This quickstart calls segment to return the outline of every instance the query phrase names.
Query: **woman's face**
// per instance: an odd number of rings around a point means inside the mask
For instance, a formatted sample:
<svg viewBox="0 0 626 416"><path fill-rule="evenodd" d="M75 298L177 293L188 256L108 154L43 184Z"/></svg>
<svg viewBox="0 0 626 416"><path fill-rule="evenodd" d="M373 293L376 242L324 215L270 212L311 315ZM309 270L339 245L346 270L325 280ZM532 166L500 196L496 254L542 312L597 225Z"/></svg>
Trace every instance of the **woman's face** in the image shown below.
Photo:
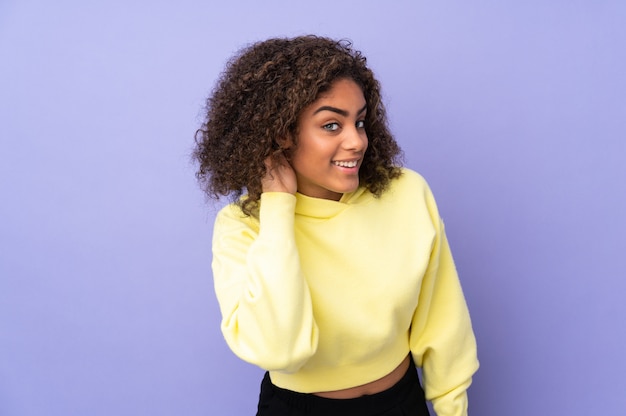
<svg viewBox="0 0 626 416"><path fill-rule="evenodd" d="M312 197L335 200L339 200L343 193L355 191L359 184L359 169L369 142L365 130L366 102L361 88L351 79L340 79L333 83L331 89L320 95L317 100L303 110L299 117L297 145L291 156L291 164L296 174L298 191L302 194Z"/></svg>

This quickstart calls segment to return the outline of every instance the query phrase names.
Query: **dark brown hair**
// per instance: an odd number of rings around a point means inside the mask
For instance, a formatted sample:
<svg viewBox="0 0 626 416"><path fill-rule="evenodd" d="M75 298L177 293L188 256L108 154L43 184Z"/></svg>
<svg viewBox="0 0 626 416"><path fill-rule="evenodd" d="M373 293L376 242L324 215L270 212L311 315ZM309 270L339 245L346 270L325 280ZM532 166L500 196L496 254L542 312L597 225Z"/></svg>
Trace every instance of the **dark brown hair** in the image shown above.
<svg viewBox="0 0 626 416"><path fill-rule="evenodd" d="M229 196L240 205L244 213L250 216L262 192L261 179L266 173L265 159L273 155L277 160L289 137L297 148L297 121L302 110L317 99L320 94L329 90L333 82L339 79L351 79L361 87L367 104L365 127L369 142L359 174L360 184L379 197L393 178L399 176L400 149L388 130L385 110L381 99L380 86L366 63L366 58L347 41L340 41L314 36L303 36L290 39L283 38L271 39L251 45L243 49L230 60L207 102L205 119L202 126L196 133L196 146L193 155L199 166L196 176L209 197ZM240 198L246 191L248 196Z"/></svg>

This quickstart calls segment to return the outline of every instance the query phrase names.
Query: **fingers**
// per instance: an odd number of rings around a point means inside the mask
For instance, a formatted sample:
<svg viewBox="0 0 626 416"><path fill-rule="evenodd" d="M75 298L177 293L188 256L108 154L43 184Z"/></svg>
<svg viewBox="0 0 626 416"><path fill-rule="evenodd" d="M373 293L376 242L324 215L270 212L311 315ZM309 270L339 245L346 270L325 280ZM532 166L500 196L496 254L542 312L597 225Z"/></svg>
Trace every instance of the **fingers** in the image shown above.
<svg viewBox="0 0 626 416"><path fill-rule="evenodd" d="M295 194L297 187L295 172L284 156L285 155L280 154L277 161L275 156L271 156L265 159L266 170L266 174L262 179L262 188L263 192L286 192Z"/></svg>

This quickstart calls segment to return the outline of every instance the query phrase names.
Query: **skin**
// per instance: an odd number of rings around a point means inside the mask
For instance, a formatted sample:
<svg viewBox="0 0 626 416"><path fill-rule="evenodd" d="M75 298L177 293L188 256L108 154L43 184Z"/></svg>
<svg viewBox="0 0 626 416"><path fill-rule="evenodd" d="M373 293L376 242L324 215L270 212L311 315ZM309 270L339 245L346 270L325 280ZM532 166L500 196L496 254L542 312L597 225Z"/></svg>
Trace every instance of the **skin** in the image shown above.
<svg viewBox="0 0 626 416"><path fill-rule="evenodd" d="M299 118L297 146L293 152L289 163L283 155L282 163L274 165L269 158L265 162L268 168L268 173L262 180L262 192L287 192L293 194L297 192L312 197L333 200L339 200L344 193L356 190L359 185L358 172L368 145L368 139L364 127L366 103L362 90L355 82L349 79L341 79L334 82L330 90L323 94L314 102L303 110ZM381 378L372 382L346 389L313 393L321 397L336 399L348 399L376 393L389 389L399 381L409 368L410 360L408 355L392 372Z"/></svg>
<svg viewBox="0 0 626 416"><path fill-rule="evenodd" d="M366 111L366 103L362 90L353 80L341 79L334 82L331 88L301 112L298 122L298 131L297 146L291 154L290 163L284 163L274 167L268 160L268 174L262 181L263 191L286 192L293 193L298 192L311 197L335 200L339 200L343 194L357 189L359 185L359 169L369 142L364 127Z"/></svg>
<svg viewBox="0 0 626 416"><path fill-rule="evenodd" d="M408 356L390 373L383 377L372 382L362 385L345 389L333 391L312 393L321 397L333 399L347 399L359 397L366 395L372 395L386 390L392 387L401 380L408 370L410 365L410 357Z"/></svg>

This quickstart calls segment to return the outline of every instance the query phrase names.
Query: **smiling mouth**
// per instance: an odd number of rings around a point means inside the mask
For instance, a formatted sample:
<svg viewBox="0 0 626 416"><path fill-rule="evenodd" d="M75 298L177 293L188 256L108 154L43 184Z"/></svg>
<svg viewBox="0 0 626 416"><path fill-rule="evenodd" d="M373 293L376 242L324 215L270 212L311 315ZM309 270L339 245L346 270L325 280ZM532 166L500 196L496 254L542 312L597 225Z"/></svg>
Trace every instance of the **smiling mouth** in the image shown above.
<svg viewBox="0 0 626 416"><path fill-rule="evenodd" d="M343 167L350 168L356 167L358 163L359 162L355 160L353 161L333 161L332 163L337 166Z"/></svg>

